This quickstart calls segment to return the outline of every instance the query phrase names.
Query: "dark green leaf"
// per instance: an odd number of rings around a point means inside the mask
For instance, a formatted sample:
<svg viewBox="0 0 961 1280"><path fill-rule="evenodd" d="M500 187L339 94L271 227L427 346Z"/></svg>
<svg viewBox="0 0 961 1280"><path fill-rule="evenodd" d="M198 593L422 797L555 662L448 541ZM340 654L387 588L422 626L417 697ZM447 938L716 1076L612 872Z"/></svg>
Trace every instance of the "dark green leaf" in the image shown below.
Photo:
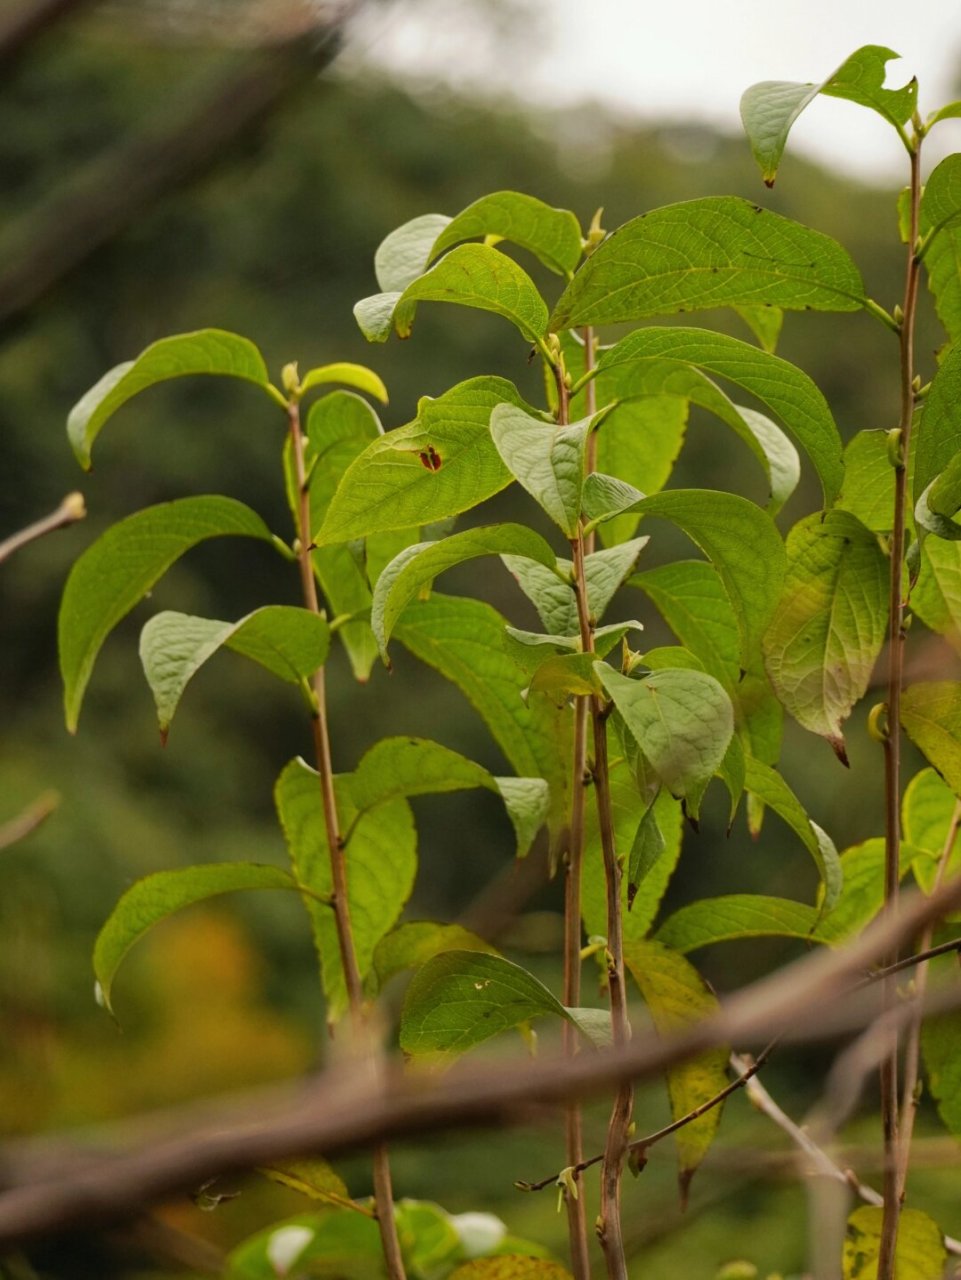
<svg viewBox="0 0 961 1280"><path fill-rule="evenodd" d="M724 941L755 937L783 936L807 939L811 935L820 914L817 909L793 900L749 894L734 894L713 898L704 898L679 909L660 926L656 934L657 940L679 952L685 953Z"/></svg>
<svg viewBox="0 0 961 1280"><path fill-rule="evenodd" d="M843 882L843 875L838 855L833 843L823 830L810 820L804 809L784 779L772 768L749 756L746 760L746 788L772 808L796 833L812 856L818 868L823 887L822 911L829 912L839 898Z"/></svg>
<svg viewBox="0 0 961 1280"><path fill-rule="evenodd" d="M247 536L272 541L272 535L258 515L241 503L225 497L207 496L182 499L148 508L113 525L79 557L69 574L62 598L58 622L60 666L64 684L66 724L71 733L76 730L83 696L99 651L109 633L149 591L172 564L190 548L207 539L220 536Z"/></svg>
<svg viewBox="0 0 961 1280"><path fill-rule="evenodd" d="M659 862L665 851L665 841L658 825L653 803L643 814L632 844L628 861L627 888L628 909L632 907L638 890L643 881Z"/></svg>
<svg viewBox="0 0 961 1280"><path fill-rule="evenodd" d="M563 294L548 324L553 331L575 326L633 320L690 309L765 303L789 309L855 311L864 304L863 284L858 270L845 250L830 238L737 197L724 196L694 200L654 210L623 225L596 249Z"/></svg>
<svg viewBox="0 0 961 1280"><path fill-rule="evenodd" d="M552 634L578 636L579 630L576 597L572 586L560 579L557 573L530 559L507 555L503 557L505 564L537 611L546 630ZM589 612L596 622L600 621L617 590L633 567L641 551L649 540L646 536L585 556L584 568L588 591ZM564 573L573 575L572 562L559 559L556 567Z"/></svg>
<svg viewBox="0 0 961 1280"><path fill-rule="evenodd" d="M552 207L531 196L511 191L502 191L482 197L457 215L440 233L431 252L432 258L461 241L481 237L490 237L494 240L505 240L529 250L549 269L567 277L574 271L581 257L582 247L580 226L572 212Z"/></svg>

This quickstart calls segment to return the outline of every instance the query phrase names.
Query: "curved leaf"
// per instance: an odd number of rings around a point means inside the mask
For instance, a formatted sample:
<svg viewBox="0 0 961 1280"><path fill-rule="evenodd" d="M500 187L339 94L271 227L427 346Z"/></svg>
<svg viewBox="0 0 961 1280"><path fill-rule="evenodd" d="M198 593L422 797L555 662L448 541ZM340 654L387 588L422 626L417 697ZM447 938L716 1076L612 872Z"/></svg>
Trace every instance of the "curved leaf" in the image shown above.
<svg viewBox="0 0 961 1280"><path fill-rule="evenodd" d="M950 681L914 684L903 692L901 707L903 726L909 737L956 795L961 795L961 685Z"/></svg>
<svg viewBox="0 0 961 1280"><path fill-rule="evenodd" d="M914 475L914 501L916 505L928 487L949 464L954 456L961 451L961 412L957 409L961 401L961 347L951 346L938 368L923 402L917 429Z"/></svg>
<svg viewBox="0 0 961 1280"><path fill-rule="evenodd" d="M431 250L439 236L451 220L444 214L425 214L417 217L403 224L390 233L381 243L375 253L374 266L377 281L382 291L399 293L426 270Z"/></svg>
<svg viewBox="0 0 961 1280"><path fill-rule="evenodd" d="M558 559L555 567L570 576L570 583L561 580L557 573L528 558L505 555L503 561L535 608L547 632L552 634L574 636L579 635L579 627L576 598L573 588L573 567L570 561ZM588 555L583 559L590 614L598 623L649 539L644 536Z"/></svg>
<svg viewBox="0 0 961 1280"><path fill-rule="evenodd" d="M470 529L435 542L418 543L405 549L383 570L375 586L371 610L371 625L382 656L386 660L387 645L399 616L423 587L427 586L442 572L466 560L480 556L508 554L524 556L552 568L556 563L556 557L549 545L540 535L522 525L504 524Z"/></svg>
<svg viewBox="0 0 961 1280"><path fill-rule="evenodd" d="M153 385L175 377L197 374L211 374L235 377L254 383L283 404L283 397L271 387L263 358L254 344L241 336L215 329L206 329L160 340L147 347L136 360L118 365L107 374L77 402L68 417L67 432L73 450L84 469L89 469L92 445L107 420L130 398Z"/></svg>
<svg viewBox="0 0 961 1280"><path fill-rule="evenodd" d="M113 525L80 556L73 566L65 586L58 619L60 665L64 686L66 728L75 733L83 697L97 656L107 636L180 556L203 540L221 536L248 536L272 542L270 531L258 515L240 502L216 495L182 499L148 508Z"/></svg>
<svg viewBox="0 0 961 1280"><path fill-rule="evenodd" d="M161 735L165 739L183 691L198 669L223 645L250 658L287 683L300 684L325 663L329 649L330 631L325 619L302 608L278 605L260 608L234 624L167 611L155 616L142 629L140 641L140 655L146 677L155 699Z"/></svg>
<svg viewBox="0 0 961 1280"><path fill-rule="evenodd" d="M875 536L848 512L839 509L810 515L796 524L787 538L787 571L777 611L762 640L766 669L783 707L805 728L826 738L840 759L847 763L842 726L857 701L864 695L885 636L888 613L888 562Z"/></svg>
<svg viewBox="0 0 961 1280"><path fill-rule="evenodd" d="M884 839L874 838L849 848L840 855L840 868L844 888L832 906L824 905L825 909L812 935L813 939L834 946L843 944L855 936L872 921L884 905L885 859ZM918 858L927 856L906 842L901 842L900 877L904 877Z"/></svg>
<svg viewBox="0 0 961 1280"><path fill-rule="evenodd" d="M799 837L817 864L823 887L822 912L830 911L840 896L843 883L843 874L840 861L834 844L822 829L812 822L791 789L778 772L749 755L746 759L746 789L774 810Z"/></svg>
<svg viewBox="0 0 961 1280"><path fill-rule="evenodd" d="M367 393L386 404L388 400L387 390L381 378L366 366L349 362L337 362L313 368L306 373L300 382L299 391L301 396L319 386L332 383L339 383Z"/></svg>
<svg viewBox="0 0 961 1280"><path fill-rule="evenodd" d="M681 908L665 920L655 933L656 940L682 954L721 942L753 937L782 936L809 939L819 916L818 909L793 900L750 894L733 894L712 898L704 898Z"/></svg>
<svg viewBox="0 0 961 1280"><path fill-rule="evenodd" d="M502 459L514 477L570 539L576 537L580 517L587 441L598 415L566 426L546 423L513 406L503 404L495 407L490 420L491 437Z"/></svg>
<svg viewBox="0 0 961 1280"><path fill-rule="evenodd" d="M861 276L847 252L833 239L737 197L723 196L689 201L656 209L624 224L596 249L562 295L548 324L552 331L584 325L627 321L685 310L720 306L766 303L789 309L856 311L865 303Z"/></svg>
<svg viewBox="0 0 961 1280"><path fill-rule="evenodd" d="M214 896L239 890L262 889L298 890L299 886L288 873L277 867L252 863L212 863L203 865L156 872L134 883L122 896L98 935L93 952L93 964L98 986L98 997L106 1009L112 1011L111 999L113 982L122 960L130 949L152 926L180 909Z"/></svg>
<svg viewBox="0 0 961 1280"><path fill-rule="evenodd" d="M432 522L470 509L507 486L512 479L489 434L491 411L504 402L528 409L512 384L498 377L480 377L463 382L436 399L421 398L415 420L374 440L345 472L314 541L320 546L365 537L378 531L407 528Z"/></svg>
<svg viewBox="0 0 961 1280"><path fill-rule="evenodd" d="M567 277L574 271L582 255L582 240L580 226L574 214L567 210L552 207L532 196L512 191L501 191L481 197L452 219L443 229L433 245L430 256L435 257L461 241L482 237L508 241L529 250L549 269Z"/></svg>
<svg viewBox="0 0 961 1280"><path fill-rule="evenodd" d="M919 575L911 596L911 609L928 628L946 637L957 651L961 646L961 543L937 538L924 539L921 549L921 565Z"/></svg>
<svg viewBox="0 0 961 1280"><path fill-rule="evenodd" d="M392 977L410 968L418 968L440 953L455 950L460 951L475 950L496 954L496 949L475 934L459 925L421 921L400 924L378 943L374 953L374 970L379 988L383 988Z"/></svg>

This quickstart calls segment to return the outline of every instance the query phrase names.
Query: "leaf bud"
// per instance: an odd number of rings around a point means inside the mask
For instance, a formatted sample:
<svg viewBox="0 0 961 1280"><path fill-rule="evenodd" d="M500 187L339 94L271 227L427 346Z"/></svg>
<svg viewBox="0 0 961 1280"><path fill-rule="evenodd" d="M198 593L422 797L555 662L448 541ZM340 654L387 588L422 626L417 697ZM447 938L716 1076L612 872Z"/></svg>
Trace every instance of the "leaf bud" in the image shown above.
<svg viewBox="0 0 961 1280"><path fill-rule="evenodd" d="M290 395L294 396L298 393L300 386L298 367L298 362L289 362L283 368L281 377L284 390Z"/></svg>

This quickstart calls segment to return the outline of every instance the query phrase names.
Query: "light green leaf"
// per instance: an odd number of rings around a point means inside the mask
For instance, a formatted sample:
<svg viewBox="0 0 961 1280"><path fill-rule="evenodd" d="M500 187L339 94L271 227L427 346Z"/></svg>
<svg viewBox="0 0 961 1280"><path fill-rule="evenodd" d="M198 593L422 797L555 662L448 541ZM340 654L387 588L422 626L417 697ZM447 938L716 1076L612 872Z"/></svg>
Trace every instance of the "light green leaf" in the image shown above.
<svg viewBox="0 0 961 1280"><path fill-rule="evenodd" d="M941 233L961 223L961 156L953 154L944 158L932 171L924 186L921 203L921 225L924 235L924 241L920 254L922 261L930 249L932 240Z"/></svg>
<svg viewBox="0 0 961 1280"><path fill-rule="evenodd" d="M641 992L658 1034L671 1036L716 1013L719 1007L717 1000L703 979L686 959L657 941L628 941L623 948L625 963ZM673 1119L679 1119L717 1095L728 1083L726 1068L730 1049L719 1046L686 1061L668 1072L667 1079ZM693 1175L705 1156L716 1134L722 1108L719 1104L677 1131L675 1137L678 1154L680 1183L683 1197Z"/></svg>
<svg viewBox="0 0 961 1280"><path fill-rule="evenodd" d="M961 451L961 413L957 412L961 399L961 347L952 346L937 369L923 402L917 430L914 476L914 503L918 502L928 487L949 464L956 454Z"/></svg>
<svg viewBox="0 0 961 1280"><path fill-rule="evenodd" d="M451 1217L438 1205L425 1201L404 1199L394 1203L397 1230L407 1274L420 1280L431 1280L435 1277L448 1275L450 1268L465 1257L460 1236Z"/></svg>
<svg viewBox="0 0 961 1280"><path fill-rule="evenodd" d="M365 814L358 814L352 798L350 776L335 777L335 796L342 833L351 832L345 850L349 910L357 962L362 981L372 970L375 945L393 928L412 890L416 871L416 834L409 805L403 798L392 799ZM276 805L297 879L321 899L328 898L333 888L319 777L301 759L291 761L279 776L275 790ZM307 901L321 967L329 1022L337 1021L347 1010L347 999L333 910L322 902Z"/></svg>
<svg viewBox="0 0 961 1280"><path fill-rule="evenodd" d="M276 1280L282 1276L320 1276L335 1277L339 1280L387 1280L379 1229L375 1219L351 1207L304 1214L275 1223L242 1241L228 1256L225 1280Z"/></svg>
<svg viewBox="0 0 961 1280"><path fill-rule="evenodd" d="M448 302L492 312L510 320L529 343L541 340L547 332L547 307L527 273L505 254L487 245L463 244L451 250L431 268L411 282L395 300L390 320L399 337L404 338L411 334L416 306L419 301ZM380 324L386 302L374 308L372 298L356 305L363 308L364 322L372 327L370 307ZM390 297L390 293L380 295L381 300Z"/></svg>
<svg viewBox="0 0 961 1280"><path fill-rule="evenodd" d="M374 966L378 987L382 989L395 975L411 968L418 968L440 953L454 950L461 951L475 950L496 954L496 949L475 934L459 925L420 921L399 924L378 943L374 953Z"/></svg>
<svg viewBox="0 0 961 1280"><path fill-rule="evenodd" d="M274 889L297 890L299 886L288 873L277 867L252 863L212 863L204 865L161 871L137 881L123 894L98 935L93 952L93 965L98 987L98 998L107 1009L112 1011L111 997L114 978L123 959L132 946L155 924L184 907L227 892L249 889Z"/></svg>
<svg viewBox="0 0 961 1280"><path fill-rule="evenodd" d="M504 563L535 608L548 633L577 637L579 630L576 597L572 586L560 578L557 573L530 559L507 555L503 557ZM650 539L643 537L585 556L584 568L590 615L599 623L616 592L632 569L641 551ZM574 575L571 561L558 559L555 566L566 575Z"/></svg>
<svg viewBox="0 0 961 1280"><path fill-rule="evenodd" d="M551 656L540 663L534 671L529 687L530 692L540 692L548 695L557 706L565 706L570 696L587 696L603 692L594 670L596 654L579 652Z"/></svg>
<svg viewBox="0 0 961 1280"><path fill-rule="evenodd" d="M916 1209L906 1208L901 1211L895 1255L895 1271L897 1280L932 1280L943 1275L948 1261L943 1234L935 1221L925 1213ZM843 1280L877 1280L882 1228L883 1208L874 1206L862 1206L854 1211L848 1219L843 1252Z"/></svg>
<svg viewBox="0 0 961 1280"><path fill-rule="evenodd" d="M501 1256L475 1259L459 1267L450 1275L449 1280L574 1280L567 1269L552 1261L523 1254L506 1254Z"/></svg>
<svg viewBox="0 0 961 1280"><path fill-rule="evenodd" d="M358 301L353 308L353 314L362 333L369 342L387 342L392 332L395 311L402 294L402 290L392 290L369 296Z"/></svg>
<svg viewBox="0 0 961 1280"><path fill-rule="evenodd" d="M757 339L762 349L769 354L775 353L783 322L783 313L780 308L763 305L744 305L733 308L745 323Z"/></svg>
<svg viewBox="0 0 961 1280"><path fill-rule="evenodd" d="M676 560L632 576L629 584L644 591L654 603L683 646L700 658L708 671L732 694L740 677L738 628L734 612L718 573L706 561Z"/></svg>
<svg viewBox="0 0 961 1280"><path fill-rule="evenodd" d="M218 329L205 329L160 340L147 347L136 360L116 366L82 397L70 412L67 427L68 437L80 464L87 470L91 464L90 455L94 441L107 420L130 398L157 383L181 376L197 374L211 374L235 377L258 385L282 404L284 398L271 387L263 358L254 344L245 338Z"/></svg>
<svg viewBox="0 0 961 1280"><path fill-rule="evenodd" d="M563 276L570 276L581 258L582 242L580 226L574 214L569 211L552 207L532 196L510 191L502 191L482 197L457 215L441 232L431 250L431 259L461 241L481 237L505 240L529 250L549 269Z"/></svg>
<svg viewBox="0 0 961 1280"><path fill-rule="evenodd" d="M774 769L749 755L746 759L746 788L772 808L799 837L817 865L823 887L822 911L829 912L839 898L843 883L843 875L839 858L833 842L809 817L789 786Z"/></svg>
<svg viewBox="0 0 961 1280"><path fill-rule="evenodd" d="M66 724L71 733L76 731L82 700L97 656L108 634L149 591L172 564L190 548L207 539L220 536L248 536L272 542L270 531L258 515L239 501L219 496L205 496L182 499L148 508L113 525L78 558L68 577L61 603L58 624L60 665L64 686Z"/></svg>
<svg viewBox="0 0 961 1280"><path fill-rule="evenodd" d="M816 908L788 899L749 894L733 894L712 898L703 898L677 910L657 929L656 940L680 953L685 953L721 942L753 937L782 936L809 939L820 914Z"/></svg>
<svg viewBox="0 0 961 1280"><path fill-rule="evenodd" d="M961 841L954 819L959 801L933 769L926 767L913 778L906 789L902 802L902 824L905 841L929 856L914 860L912 868L915 879L925 893L933 892L938 876L938 870L950 832L954 830L949 860L944 874L953 878L961 864Z"/></svg>
<svg viewBox="0 0 961 1280"><path fill-rule="evenodd" d="M625 223L595 250L563 294L548 324L552 331L575 326L633 320L690 309L765 303L789 309L855 311L865 303L860 274L847 252L834 240L742 199L725 195L689 201L657 209Z"/></svg>
<svg viewBox="0 0 961 1280"><path fill-rule="evenodd" d="M839 758L846 763L842 724L867 688L886 630L888 611L888 562L875 537L849 512L838 510L807 516L795 525L787 539L788 565L778 609L762 640L766 669L783 707L805 728L826 738Z"/></svg>
<svg viewBox="0 0 961 1280"><path fill-rule="evenodd" d="M311 1199L334 1205L341 1205L350 1199L347 1186L326 1161L315 1157L306 1159L279 1161L257 1167L258 1171L270 1180L297 1191Z"/></svg>
<svg viewBox="0 0 961 1280"><path fill-rule="evenodd" d="M894 521L894 471L891 460L886 432L879 430L866 430L857 433L846 446L844 454L845 474L838 506L850 512L867 528L878 533L887 533L892 530ZM916 433L912 433L911 463L913 462Z"/></svg>
<svg viewBox="0 0 961 1280"><path fill-rule="evenodd" d="M639 881L632 905L628 908L629 876L623 876L621 885L622 925L625 938L642 940L648 933L680 855L683 832L681 806L663 787L657 795L653 805L654 818L664 841L664 848L659 858ZM606 936L608 930L604 866L595 805L588 805L586 810L585 841L581 889L581 908L585 930L588 935ZM651 797L639 797L637 785L625 760L614 757L611 762L610 784L616 847L619 855L627 855L634 843L639 825L639 814L643 814Z"/></svg>
<svg viewBox="0 0 961 1280"><path fill-rule="evenodd" d="M660 359L680 360L703 372L726 379L755 397L784 424L810 458L820 478L826 506L833 503L842 482L841 439L826 399L809 376L790 362L729 336L696 328L651 326L634 331L603 354L598 363L598 381L604 376L614 386L622 384L622 395L630 385L630 366L639 360Z"/></svg>
<svg viewBox="0 0 961 1280"><path fill-rule="evenodd" d="M844 889L832 907L826 907L811 937L818 941L834 946L841 945L855 936L875 918L884 904L885 848L883 838L874 838L847 849L839 856ZM900 877L904 878L917 858L927 856L906 842L902 842L900 856Z"/></svg>
<svg viewBox="0 0 961 1280"><path fill-rule="evenodd" d="M741 119L766 185L773 185L790 129L805 108L820 94L846 99L874 109L903 134L902 126L910 119L917 106L917 82L913 79L900 90L883 89L887 62L901 56L882 46L868 45L859 49L821 84L766 81L751 86L741 98Z"/></svg>
<svg viewBox="0 0 961 1280"><path fill-rule="evenodd" d="M451 220L444 214L426 214L415 218L395 229L382 241L375 253L374 268L378 284L383 291L400 293L426 270L435 241Z"/></svg>
<svg viewBox="0 0 961 1280"><path fill-rule="evenodd" d="M903 726L909 737L956 795L961 795L961 685L951 681L914 684L902 693L901 709Z"/></svg>
<svg viewBox="0 0 961 1280"><path fill-rule="evenodd" d="M489 423L493 408L505 402L533 412L510 383L497 377L481 377L462 382L436 399L421 398L415 420L373 441L345 473L315 540L320 546L355 539L383 530L402 529L443 519L473 507L507 486L512 478L490 438Z"/></svg>
<svg viewBox="0 0 961 1280"><path fill-rule="evenodd" d="M921 549L921 566L917 582L911 595L911 609L931 630L945 636L955 649L961 650L961 543L934 538L924 539Z"/></svg>
<svg viewBox="0 0 961 1280"><path fill-rule="evenodd" d="M325 619L304 609L278 605L260 608L234 624L167 611L158 614L147 623L141 632L140 655L146 677L155 699L161 735L165 739L183 691L196 672L220 647L225 646L250 658L287 683L300 684L325 663L331 634Z"/></svg>
<svg viewBox="0 0 961 1280"><path fill-rule="evenodd" d="M541 536L525 526L516 524L502 524L469 529L435 542L418 543L405 549L383 570L375 586L371 610L371 625L382 656L387 661L387 644L399 617L409 603L442 572L469 559L485 555L513 554L537 561L548 568L556 565L556 557L549 545Z"/></svg>
<svg viewBox="0 0 961 1280"><path fill-rule="evenodd" d="M404 646L459 687L480 715L517 775L546 778L551 791L551 810L548 824L555 842L568 820L572 729L569 712L557 709L544 695L532 695L526 704L520 696L530 677L509 654L505 618L483 601L432 594L430 599L409 605L394 632Z"/></svg>
<svg viewBox="0 0 961 1280"><path fill-rule="evenodd" d="M598 664L596 670L604 686L657 776L675 797L689 797L717 771L733 734L733 712L730 700L717 680L701 672L677 669L658 671L640 681L626 677L604 664Z"/></svg>
<svg viewBox="0 0 961 1280"><path fill-rule="evenodd" d="M952 457L945 467L927 487L916 504L915 517L921 527L943 539L951 541L961 540L961 526L952 519L961 507L961 451Z"/></svg>
<svg viewBox="0 0 961 1280"><path fill-rule="evenodd" d="M450 1060L482 1041L536 1017L553 1014L577 1025L575 1011L567 1010L543 984L528 971L500 956L472 951L448 951L435 956L417 972L409 985L401 1017L399 1040L401 1049L409 1055L429 1055L437 1061Z"/></svg>
<svg viewBox="0 0 961 1280"><path fill-rule="evenodd" d="M382 739L364 755L350 779L351 791L359 816L396 796L408 797L483 787L501 796L515 831L518 857L525 857L533 840L546 818L549 805L549 788L542 778L495 778L484 768L456 752L429 740L406 737Z"/></svg>
<svg viewBox="0 0 961 1280"><path fill-rule="evenodd" d="M490 432L498 452L512 475L558 525L569 539L576 537L580 515L587 441L598 415L564 427L546 423L511 405L503 404L495 407L490 420Z"/></svg>
<svg viewBox="0 0 961 1280"><path fill-rule="evenodd" d="M300 382L299 394L304 395L318 386L333 383L342 383L372 396L386 404L388 400L387 390L381 378L365 366L349 362L337 362L313 368L304 375Z"/></svg>

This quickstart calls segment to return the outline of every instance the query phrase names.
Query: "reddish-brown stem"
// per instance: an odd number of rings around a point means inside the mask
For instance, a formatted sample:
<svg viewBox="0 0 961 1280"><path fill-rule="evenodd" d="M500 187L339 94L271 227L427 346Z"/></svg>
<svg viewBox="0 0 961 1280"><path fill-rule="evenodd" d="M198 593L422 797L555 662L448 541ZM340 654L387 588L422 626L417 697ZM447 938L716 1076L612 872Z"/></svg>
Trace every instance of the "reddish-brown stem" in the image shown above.
<svg viewBox="0 0 961 1280"><path fill-rule="evenodd" d="M900 400L898 460L895 470L893 532L891 538L887 690L887 731L884 748L885 772L885 913L897 914L900 876L900 746L904 629L903 571L907 494L907 463L914 406L914 329L920 264L917 255L920 197L920 138L915 136L911 151L910 221L904 295L900 325ZM898 1038L894 1034L890 1052L882 1064L880 1073L882 1126L885 1158L883 1195L884 1205L878 1264L878 1280L893 1280L901 1200L898 1169L899 1153ZM897 984L892 974L884 983L886 1007L893 1007L897 997ZM899 961L896 950L886 958L889 965Z"/></svg>
<svg viewBox="0 0 961 1280"><path fill-rule="evenodd" d="M372 1058L366 1025L363 989L351 927L344 842L340 828L334 782L326 703L325 671L321 666L314 674L311 681L314 697L312 729L330 863L332 887L331 901L353 1032L364 1053ZM304 458L304 444L298 403L292 401L288 407L289 428L298 502L298 560L305 607L315 614L321 613L311 554L312 539L309 489ZM386 1145L378 1144L373 1148L372 1163L375 1208L389 1280L405 1280L405 1272L395 1220L391 1174Z"/></svg>
<svg viewBox="0 0 961 1280"><path fill-rule="evenodd" d="M0 562L27 544L47 534L84 518L86 514L83 496L78 492L72 492L65 497L56 510L0 542Z"/></svg>

